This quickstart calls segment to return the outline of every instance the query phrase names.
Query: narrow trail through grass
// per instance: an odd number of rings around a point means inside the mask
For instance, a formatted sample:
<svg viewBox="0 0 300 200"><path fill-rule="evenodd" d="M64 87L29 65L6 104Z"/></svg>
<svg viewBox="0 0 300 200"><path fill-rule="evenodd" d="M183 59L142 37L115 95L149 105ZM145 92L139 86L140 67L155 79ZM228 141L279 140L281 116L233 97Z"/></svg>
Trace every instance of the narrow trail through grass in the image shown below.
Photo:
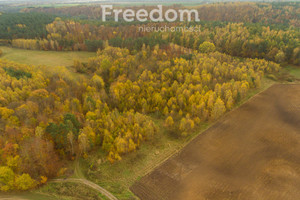
<svg viewBox="0 0 300 200"><path fill-rule="evenodd" d="M83 184L97 191L110 200L118 200L116 197L105 189L94 183L86 179L80 167L80 160L77 158L74 162L74 177L77 177L75 178L58 179L54 179L50 181L52 182L59 183L69 182L74 183L78 183Z"/></svg>

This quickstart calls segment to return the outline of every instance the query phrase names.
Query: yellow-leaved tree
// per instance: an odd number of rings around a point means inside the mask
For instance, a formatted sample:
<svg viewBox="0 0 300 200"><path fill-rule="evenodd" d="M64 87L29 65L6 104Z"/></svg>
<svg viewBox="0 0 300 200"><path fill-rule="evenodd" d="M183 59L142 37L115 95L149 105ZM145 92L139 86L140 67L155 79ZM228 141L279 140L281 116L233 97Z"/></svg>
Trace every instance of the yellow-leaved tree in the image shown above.
<svg viewBox="0 0 300 200"><path fill-rule="evenodd" d="M218 97L213 107L211 114L211 118L215 120L216 119L217 119L221 116L226 112L226 108L223 101L222 102L221 98Z"/></svg>

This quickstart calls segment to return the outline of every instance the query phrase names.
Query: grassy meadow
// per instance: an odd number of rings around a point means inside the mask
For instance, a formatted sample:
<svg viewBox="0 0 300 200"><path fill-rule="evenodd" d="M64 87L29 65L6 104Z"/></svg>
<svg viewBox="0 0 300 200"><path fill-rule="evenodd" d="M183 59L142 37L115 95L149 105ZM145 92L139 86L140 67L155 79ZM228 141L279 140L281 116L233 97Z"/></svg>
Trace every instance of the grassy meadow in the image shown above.
<svg viewBox="0 0 300 200"><path fill-rule="evenodd" d="M292 66L290 65L286 67L286 70L292 75L298 79L300 79L300 66Z"/></svg>
<svg viewBox="0 0 300 200"><path fill-rule="evenodd" d="M97 54L93 52L71 52L43 51L38 51L30 50L18 49L4 46L0 46L0 51L1 49L3 53L0 59L5 59L19 63L23 64L32 65L43 65L51 67L58 66L69 66L73 65L74 58L75 59L80 60L84 62L88 60L88 58L93 57Z"/></svg>

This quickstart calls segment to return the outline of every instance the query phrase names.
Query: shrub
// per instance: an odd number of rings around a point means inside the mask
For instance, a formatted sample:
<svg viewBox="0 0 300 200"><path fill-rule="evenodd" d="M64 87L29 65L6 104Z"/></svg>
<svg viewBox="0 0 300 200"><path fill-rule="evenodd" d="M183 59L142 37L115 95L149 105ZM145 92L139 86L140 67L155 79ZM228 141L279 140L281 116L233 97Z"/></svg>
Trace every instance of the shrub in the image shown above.
<svg viewBox="0 0 300 200"><path fill-rule="evenodd" d="M32 74L28 72L23 71L18 69L10 68L12 67L6 68L7 67L3 68L9 76L17 78L19 81L19 79L24 77L31 78L32 76Z"/></svg>

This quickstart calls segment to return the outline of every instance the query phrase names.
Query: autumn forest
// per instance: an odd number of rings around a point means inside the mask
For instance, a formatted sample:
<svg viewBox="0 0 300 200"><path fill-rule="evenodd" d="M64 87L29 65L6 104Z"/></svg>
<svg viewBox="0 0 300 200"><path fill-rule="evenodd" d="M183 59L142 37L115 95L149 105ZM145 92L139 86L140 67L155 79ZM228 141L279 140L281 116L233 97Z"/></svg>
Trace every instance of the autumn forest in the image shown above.
<svg viewBox="0 0 300 200"><path fill-rule="evenodd" d="M118 165L127 155L139 151L140 147L160 134L167 134L176 141L191 136L202 124L212 123L242 103L253 91L257 91L267 79L277 80L286 65L300 66L300 22L299 15L300 3L294 3L220 3L195 6L200 14L201 22L160 22L131 23L110 21L100 22L101 11L96 6L86 5L67 7L40 7L22 8L18 13L6 12L0 14L0 191L4 192L27 190L40 187L48 181L61 175L61 169L66 168L69 163L79 159L88 159L90 155L100 151L105 155L105 161L111 165ZM89 58L87 62L75 59L72 66L58 68L36 65L28 65L1 59L5 52L1 50L1 46L38 51L83 51L96 52L96 56ZM168 26L198 27L201 32L143 32L139 30L140 25L157 27ZM175 9L180 9L180 5L169 5ZM131 8L137 9L138 5Z"/></svg>

